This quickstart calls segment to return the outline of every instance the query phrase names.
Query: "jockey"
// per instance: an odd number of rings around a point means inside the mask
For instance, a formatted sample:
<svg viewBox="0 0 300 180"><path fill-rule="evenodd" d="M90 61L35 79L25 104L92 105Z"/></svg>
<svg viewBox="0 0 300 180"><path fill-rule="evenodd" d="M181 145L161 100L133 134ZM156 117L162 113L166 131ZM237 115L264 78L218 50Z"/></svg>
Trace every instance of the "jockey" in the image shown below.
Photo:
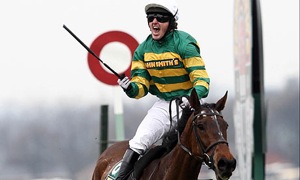
<svg viewBox="0 0 300 180"><path fill-rule="evenodd" d="M170 118L169 108L170 102L173 107L177 104L171 100L177 97L189 96L194 87L200 100L208 95L210 79L206 71L205 64L200 54L200 48L196 40L189 34L183 31L177 30L177 22L179 18L179 12L177 4L174 0L151 0L145 7L145 11L149 28L152 33L136 49L132 60L131 69L131 74L130 78L126 77L118 80L118 84L121 86L128 97L138 99L143 97L149 93L157 97L158 99L147 113L138 128L134 137L129 142L129 147L123 157L122 163L117 180L126 179L133 169L135 163L141 154L145 153L152 145L162 138L170 129L175 127L177 122L176 108L172 108L172 117ZM188 105L186 98L183 104ZM179 108L179 112L181 116L182 109Z"/></svg>

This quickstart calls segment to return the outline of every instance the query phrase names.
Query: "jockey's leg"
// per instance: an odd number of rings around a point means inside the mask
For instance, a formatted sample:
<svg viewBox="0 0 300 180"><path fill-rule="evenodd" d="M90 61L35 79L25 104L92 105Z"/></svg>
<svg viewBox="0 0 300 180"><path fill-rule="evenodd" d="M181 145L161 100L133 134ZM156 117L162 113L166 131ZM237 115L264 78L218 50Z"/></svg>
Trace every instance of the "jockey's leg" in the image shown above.
<svg viewBox="0 0 300 180"><path fill-rule="evenodd" d="M129 147L133 150L141 154L145 153L152 145L162 138L163 138L166 133L169 132L170 128L170 116L169 109L170 101L158 100L149 110L144 118L140 124L136 132L134 137L129 141ZM172 128L174 128L177 122L176 113L176 105L173 101L171 111L172 109ZM180 114L182 109L180 108L179 107Z"/></svg>
<svg viewBox="0 0 300 180"><path fill-rule="evenodd" d="M117 180L121 180L125 178L126 179L131 172L140 154L142 154L152 146L156 142L160 139L170 130L169 105L170 101L158 100L152 107L147 114L143 120L140 124L135 135L129 142L129 148L126 152L123 158L123 162L122 162ZM177 122L176 113L176 105L174 101L171 108L172 112L172 116L173 126ZM180 111L181 114L181 108Z"/></svg>
<svg viewBox="0 0 300 180"><path fill-rule="evenodd" d="M117 180L124 180L129 176L133 169L135 163L139 157L140 155L136 152L129 148L128 148L125 153L123 157L122 163L120 168L119 173L116 179Z"/></svg>

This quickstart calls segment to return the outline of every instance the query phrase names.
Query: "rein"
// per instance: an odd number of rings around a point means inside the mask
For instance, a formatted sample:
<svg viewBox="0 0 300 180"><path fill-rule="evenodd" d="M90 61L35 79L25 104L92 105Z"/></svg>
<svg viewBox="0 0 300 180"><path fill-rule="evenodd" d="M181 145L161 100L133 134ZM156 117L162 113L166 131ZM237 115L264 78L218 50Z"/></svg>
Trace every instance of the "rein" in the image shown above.
<svg viewBox="0 0 300 180"><path fill-rule="evenodd" d="M203 153L202 155L197 155L193 154L191 150L190 150L181 143L180 139L180 135L178 131L177 130L178 145L186 152L192 157L196 159L204 162L209 168L214 169L213 162L213 157L215 150L216 146L219 144L223 144L223 143L228 145L228 143L223 136L223 135L220 129L219 124L217 120L217 116L222 116L219 112L215 110L208 106L206 106L209 110L210 111L209 113L201 111L201 112L195 115L194 116L192 122L193 122L192 127L193 125L193 131L195 135L198 147L199 145ZM195 120L201 117L202 116L212 116L213 121L216 123L218 129L218 133L220 137L219 140L211 144L206 148L204 146L198 133L197 132L198 129ZM208 153L212 148L213 150L213 151L211 155L208 155ZM195 112L195 109L192 108L191 110ZM178 111L178 105L177 107L177 113ZM178 114L177 117L178 119Z"/></svg>
<svg viewBox="0 0 300 180"><path fill-rule="evenodd" d="M173 122L172 117L172 102L175 101L176 107L176 111L177 123L179 119L179 108L180 106L183 110L183 108L180 104L183 102L182 99L183 98L187 98L188 100L188 96L183 96L181 97L176 97L171 100L169 104L169 110L170 118L169 116L170 123L170 127L169 131L171 130L172 126L172 120Z"/></svg>

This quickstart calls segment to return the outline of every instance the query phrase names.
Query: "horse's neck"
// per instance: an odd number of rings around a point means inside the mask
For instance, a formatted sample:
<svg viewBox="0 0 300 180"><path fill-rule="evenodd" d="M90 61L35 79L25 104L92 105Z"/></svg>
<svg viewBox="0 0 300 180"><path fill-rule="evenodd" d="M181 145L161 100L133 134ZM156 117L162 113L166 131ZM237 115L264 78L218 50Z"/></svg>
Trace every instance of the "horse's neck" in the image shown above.
<svg viewBox="0 0 300 180"><path fill-rule="evenodd" d="M192 154L191 156L187 151L182 148L180 144L181 144L190 151L192 151L192 149L198 149L196 143L192 143L192 142L196 142L196 138L193 135L192 117L191 119L191 116L188 120L179 140L180 141L176 146L171 152L169 155L170 161L169 160L169 165L170 169L174 169L178 170L173 172L175 178L173 179L198 179L198 176L201 169L202 162L198 157L194 156L195 152L191 152Z"/></svg>
<svg viewBox="0 0 300 180"><path fill-rule="evenodd" d="M202 162L198 161L200 160L193 157L192 157L186 152L178 145L165 157L166 158L161 160L161 164L165 163L165 167L168 167L167 176L166 174L167 179L187 179L191 180L195 179L196 180L200 171Z"/></svg>

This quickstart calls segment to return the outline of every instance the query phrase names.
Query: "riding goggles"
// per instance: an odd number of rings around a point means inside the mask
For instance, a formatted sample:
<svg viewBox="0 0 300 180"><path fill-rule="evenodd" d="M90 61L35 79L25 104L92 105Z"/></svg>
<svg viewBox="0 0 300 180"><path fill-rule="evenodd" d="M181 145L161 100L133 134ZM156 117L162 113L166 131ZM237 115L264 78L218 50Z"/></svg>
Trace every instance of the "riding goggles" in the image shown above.
<svg viewBox="0 0 300 180"><path fill-rule="evenodd" d="M147 17L148 23L152 22L156 17L156 20L161 23L164 23L169 21L170 20L170 16L159 14L148 14Z"/></svg>

